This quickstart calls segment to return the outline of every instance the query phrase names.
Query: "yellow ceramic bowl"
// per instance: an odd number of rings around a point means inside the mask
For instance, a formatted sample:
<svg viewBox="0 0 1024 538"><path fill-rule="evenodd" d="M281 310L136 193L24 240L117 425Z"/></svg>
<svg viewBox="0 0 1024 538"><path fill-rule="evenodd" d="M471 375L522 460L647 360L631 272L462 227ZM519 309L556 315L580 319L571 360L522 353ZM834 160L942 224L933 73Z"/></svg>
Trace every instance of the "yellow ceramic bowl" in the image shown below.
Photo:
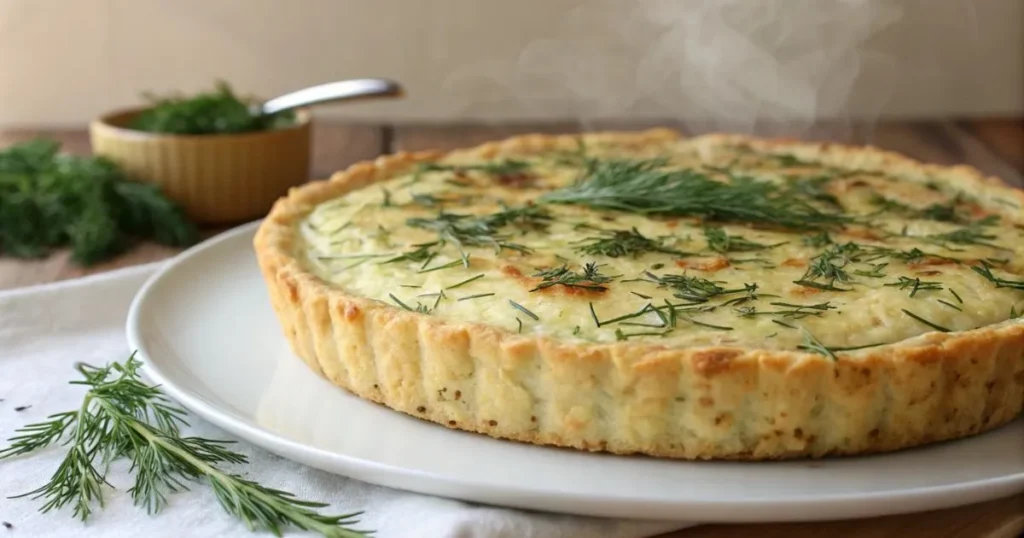
<svg viewBox="0 0 1024 538"><path fill-rule="evenodd" d="M131 178L158 184L167 196L180 204L191 220L203 224L231 224L259 218L267 213L276 199L285 194L289 188L307 181L310 173L311 119L307 110L296 110L296 123L288 127L273 130L236 134L182 135L143 132L126 127L144 108L113 112L90 123L90 134L93 153L115 161Z"/></svg>

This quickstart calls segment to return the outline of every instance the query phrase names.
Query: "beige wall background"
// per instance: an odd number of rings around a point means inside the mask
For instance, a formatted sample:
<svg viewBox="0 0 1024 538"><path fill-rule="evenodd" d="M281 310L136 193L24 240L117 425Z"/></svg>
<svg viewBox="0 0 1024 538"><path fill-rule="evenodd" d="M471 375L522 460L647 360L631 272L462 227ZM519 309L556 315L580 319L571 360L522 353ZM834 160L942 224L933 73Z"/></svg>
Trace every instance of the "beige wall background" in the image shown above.
<svg viewBox="0 0 1024 538"><path fill-rule="evenodd" d="M0 125L76 126L108 109L139 103L141 91L199 91L221 77L243 92L267 96L313 84L352 77L381 76L402 81L410 94L403 101L319 106L317 116L422 121L537 119L589 119L610 117L750 120L759 119L830 117L871 119L886 117L1024 115L1024 0L653 0L647 1L493 0L0 0Z"/></svg>

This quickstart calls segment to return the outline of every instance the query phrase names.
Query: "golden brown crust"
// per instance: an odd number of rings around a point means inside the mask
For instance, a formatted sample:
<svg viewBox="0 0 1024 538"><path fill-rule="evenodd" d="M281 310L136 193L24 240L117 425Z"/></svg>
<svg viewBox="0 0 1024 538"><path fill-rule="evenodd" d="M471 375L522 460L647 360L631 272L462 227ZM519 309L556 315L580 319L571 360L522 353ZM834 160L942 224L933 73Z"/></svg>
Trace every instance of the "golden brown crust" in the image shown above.
<svg viewBox="0 0 1024 538"><path fill-rule="evenodd" d="M674 348L641 342L570 344L549 338L520 335L483 325L445 321L346 293L311 274L294 258L295 224L317 204L444 154L426 152L396 154L353 166L327 180L296 189L277 202L257 232L253 245L274 306L292 350L321 376L361 397L442 425L507 439L582 449L689 459L775 459L884 452L977 434L1011 422L1024 409L1024 324L1012 322L958 333L931 333L886 348L845 354L837 362L811 353L740 348ZM926 165L900 155L871 148L754 139L735 135L708 135L700 143L744 142L760 150L783 149L798 156L938 175L961 186L995 188L1001 183L971 168ZM464 150L485 158L575 147L578 135L528 135ZM660 129L636 133L593 133L585 136L638 145L680 137L674 131ZM1023 204L1024 193L1005 189Z"/></svg>

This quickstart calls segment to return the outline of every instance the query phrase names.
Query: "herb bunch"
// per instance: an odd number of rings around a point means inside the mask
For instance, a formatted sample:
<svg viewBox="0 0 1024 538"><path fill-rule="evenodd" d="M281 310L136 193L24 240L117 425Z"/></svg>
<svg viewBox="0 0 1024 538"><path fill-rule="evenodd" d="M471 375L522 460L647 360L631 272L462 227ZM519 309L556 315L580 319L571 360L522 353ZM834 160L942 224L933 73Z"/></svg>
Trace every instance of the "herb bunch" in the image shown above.
<svg viewBox="0 0 1024 538"><path fill-rule="evenodd" d="M37 139L17 144L0 151L0 253L21 258L44 257L56 248L70 246L73 260L84 265L94 264L124 250L135 240L150 239L172 246L187 246L198 240L197 230L176 204L166 198L156 185L132 181L110 160L100 157L88 157L60 154L60 142Z"/></svg>
<svg viewBox="0 0 1024 538"><path fill-rule="evenodd" d="M144 384L137 373L141 364L133 353L124 364L112 363L100 368L82 365L77 368L84 379L70 383L88 387L81 408L52 415L44 422L30 424L16 431L10 446L0 451L0 459L27 454L58 443L68 446L67 454L49 481L35 490L17 496L44 500L40 510L44 513L71 505L74 516L85 522L97 504L103 508L103 488L108 485L106 474L109 463L120 458L129 458L136 479L128 492L137 506L142 506L152 515L166 507L168 494L187 489L186 483L205 479L210 485L223 509L246 524L252 530L267 530L280 537L285 526L293 526L329 537L348 538L365 537L368 533L350 528L359 514L325 515L318 512L325 504L296 498L290 493L261 485L240 475L221 470L220 464L246 464L247 457L226 447L231 442L182 435L179 428L186 424L185 411L177 407L155 387Z"/></svg>
<svg viewBox="0 0 1024 538"><path fill-rule="evenodd" d="M575 184L545 194L539 198L539 202L582 205L597 209L614 210L650 215L679 216L696 216L715 221L761 224L801 230L816 230L847 222L850 217L837 213L826 213L803 201L787 196L775 184L750 178L732 176L729 181L717 181L695 169L666 169L664 160L657 159L639 160L611 160L589 159L581 177Z"/></svg>
<svg viewBox="0 0 1024 538"><path fill-rule="evenodd" d="M129 125L133 129L150 132L185 135L198 135L253 132L273 129L293 124L295 119L294 112L290 110L268 115L254 114L250 108L251 104L248 100L239 97L226 81L217 81L213 90L201 92L191 96L178 95L158 96L151 94L144 95L151 102L151 106L138 115Z"/></svg>

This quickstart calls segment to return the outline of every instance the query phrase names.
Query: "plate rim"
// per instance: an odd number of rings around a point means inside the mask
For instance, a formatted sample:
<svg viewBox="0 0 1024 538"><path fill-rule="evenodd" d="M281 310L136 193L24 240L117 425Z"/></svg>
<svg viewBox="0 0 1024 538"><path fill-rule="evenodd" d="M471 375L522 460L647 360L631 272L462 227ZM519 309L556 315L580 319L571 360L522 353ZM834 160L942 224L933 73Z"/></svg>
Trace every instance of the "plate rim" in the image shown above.
<svg viewBox="0 0 1024 538"><path fill-rule="evenodd" d="M141 333L140 322L150 296L160 283L191 258L244 235L253 234L263 220L259 219L231 228L195 244L169 259L149 276L132 299L125 322L128 345L141 358L143 374L166 394L195 415L260 448L290 460L334 474L396 489L445 498L511 508L588 516L690 522L693 516L675 517L681 506L678 501L632 495L612 497L583 496L573 493L491 484L396 466L336 452L303 443L267 429L213 403L187 387L177 385L152 357ZM865 493L828 494L807 500L692 500L685 503L685 514L700 514L700 522L749 523L816 521L884 516L947 508L1002 498L1024 491L1023 471L1014 474L937 486L916 487L903 490ZM580 502L601 505L586 509L570 508ZM510 496L518 501L497 501ZM1012 427L1019 418L1007 425Z"/></svg>

